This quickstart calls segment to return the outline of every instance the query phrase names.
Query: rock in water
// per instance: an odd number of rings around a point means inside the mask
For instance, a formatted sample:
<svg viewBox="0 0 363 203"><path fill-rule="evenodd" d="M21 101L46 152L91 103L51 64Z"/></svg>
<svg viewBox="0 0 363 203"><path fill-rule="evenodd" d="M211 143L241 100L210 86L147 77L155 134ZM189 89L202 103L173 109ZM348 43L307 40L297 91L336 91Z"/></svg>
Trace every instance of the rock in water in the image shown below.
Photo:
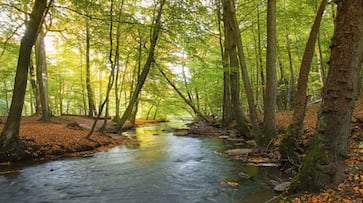
<svg viewBox="0 0 363 203"><path fill-rule="evenodd" d="M251 176L243 172L239 172L238 175L243 178L248 179L252 178L251 177Z"/></svg>
<svg viewBox="0 0 363 203"><path fill-rule="evenodd" d="M244 148L240 148L238 149L234 149L228 150L225 152L226 154L231 156L240 155L246 155L251 153L255 150L252 149Z"/></svg>
<svg viewBox="0 0 363 203"><path fill-rule="evenodd" d="M288 182L283 182L279 184L274 187L274 191L279 192L284 192L291 184L291 182L287 181Z"/></svg>
<svg viewBox="0 0 363 203"><path fill-rule="evenodd" d="M176 136L187 136L189 134L189 130L187 129L174 129L173 134Z"/></svg>
<svg viewBox="0 0 363 203"><path fill-rule="evenodd" d="M277 185L281 183L275 180L269 180L269 182L272 186L276 186Z"/></svg>

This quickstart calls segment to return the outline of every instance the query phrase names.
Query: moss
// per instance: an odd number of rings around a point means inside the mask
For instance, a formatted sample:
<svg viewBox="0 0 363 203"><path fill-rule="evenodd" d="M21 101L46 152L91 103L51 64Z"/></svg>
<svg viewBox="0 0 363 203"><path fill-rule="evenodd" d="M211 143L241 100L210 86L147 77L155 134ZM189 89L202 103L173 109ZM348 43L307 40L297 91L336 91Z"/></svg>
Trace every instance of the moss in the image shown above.
<svg viewBox="0 0 363 203"><path fill-rule="evenodd" d="M284 156L282 157L287 157L287 155L291 155L292 153L296 148L296 139L293 135L292 132L294 131L292 125L290 125L287 130L287 131L284 135L283 139L281 141L279 149L281 154Z"/></svg>
<svg viewBox="0 0 363 203"><path fill-rule="evenodd" d="M265 147L270 143L272 138L266 137L268 136L263 136L263 134L261 134L261 135L257 137L257 142L259 146Z"/></svg>
<svg viewBox="0 0 363 203"><path fill-rule="evenodd" d="M290 192L312 191L317 192L325 185L329 184L331 181L331 174L328 169L332 165L330 165L327 153L324 151L324 147L321 140L320 136L316 135L313 139L312 147L311 148L305 157L304 162L302 169L298 175L294 180L290 188Z"/></svg>

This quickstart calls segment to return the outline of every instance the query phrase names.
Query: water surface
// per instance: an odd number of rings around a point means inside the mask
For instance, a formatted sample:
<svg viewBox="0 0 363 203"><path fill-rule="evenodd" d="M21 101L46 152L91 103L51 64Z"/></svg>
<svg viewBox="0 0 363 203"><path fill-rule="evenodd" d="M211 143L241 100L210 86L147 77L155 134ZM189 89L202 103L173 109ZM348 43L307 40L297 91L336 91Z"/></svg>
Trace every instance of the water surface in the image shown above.
<svg viewBox="0 0 363 203"><path fill-rule="evenodd" d="M195 138L174 136L169 132L163 132L162 129L175 125L181 125L174 123L142 126L133 131L126 132L128 135L139 140L141 144L131 147L120 146L105 152L97 153L87 158L69 158L23 166L20 173L0 177L0 202L101 202L154 203L184 202L188 203L197 202L263 202L269 199L274 195L267 183L268 179L272 178L276 170L271 169L243 166L240 162L228 160L227 158L216 153L225 150L225 145L222 140L215 138ZM240 184L236 188L226 184L220 184L221 180L235 181ZM237 175L242 171L256 177L251 180L242 178Z"/></svg>

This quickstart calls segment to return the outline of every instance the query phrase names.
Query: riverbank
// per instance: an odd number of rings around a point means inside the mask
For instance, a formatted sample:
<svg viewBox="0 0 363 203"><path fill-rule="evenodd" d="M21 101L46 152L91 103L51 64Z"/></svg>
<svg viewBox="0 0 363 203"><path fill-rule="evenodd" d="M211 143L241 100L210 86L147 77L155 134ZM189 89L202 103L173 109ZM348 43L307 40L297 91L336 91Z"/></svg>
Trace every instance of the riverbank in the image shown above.
<svg viewBox="0 0 363 203"><path fill-rule="evenodd" d="M296 163L291 160L281 160L281 156L279 152L279 148L280 142L290 123L292 118L292 111L276 112L276 122L278 135L269 146L268 152L257 148L255 140L245 140L240 137L233 137L236 133L232 130L212 129L212 126L203 126L203 123L197 123L190 125L190 129L183 133L188 136L198 136L199 133L201 137L210 136L217 136L225 140L229 144L231 149L223 153L233 159L238 160L248 165L265 166L277 166L291 178L279 181L286 186L295 177L300 170L304 154L299 154L300 162ZM283 192L283 200L278 197L274 198L272 202L292 202L296 203L305 202L363 202L363 98L357 101L352 120L351 136L349 138L349 155L346 160L346 178L342 183L336 186L331 186L326 188L319 193L311 193L304 191L299 191L299 194L292 195L284 192L288 187L284 187L278 192ZM308 106L304 122L304 133L299 143L305 153L311 144L311 139L314 135L317 120L317 116L320 105L319 103ZM280 193L276 193L278 196Z"/></svg>
<svg viewBox="0 0 363 203"><path fill-rule="evenodd" d="M114 129L112 120L108 120L106 126L105 133L101 133L96 130L101 127L104 121L103 119L98 121L95 132L91 136L89 140L85 138L89 132L94 120L87 117L79 116L69 116L53 117L50 122L43 122L39 121L39 117L34 116L26 117L22 117L20 128L20 138L25 148L25 158L22 160L46 160L64 157L79 156L85 154L89 154L109 149L115 146L122 145L135 144L137 141L118 133ZM0 131L2 131L6 117L0 117ZM6 165L11 163L9 161L4 163L0 163L0 165ZM142 124L147 121L140 120L137 124Z"/></svg>

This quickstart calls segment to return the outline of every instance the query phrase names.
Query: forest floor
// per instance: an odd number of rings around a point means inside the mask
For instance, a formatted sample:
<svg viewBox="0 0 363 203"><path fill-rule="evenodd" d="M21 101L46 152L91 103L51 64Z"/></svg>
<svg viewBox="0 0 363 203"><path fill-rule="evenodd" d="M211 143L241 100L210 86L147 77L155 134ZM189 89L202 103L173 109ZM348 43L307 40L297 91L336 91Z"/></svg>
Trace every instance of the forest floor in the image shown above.
<svg viewBox="0 0 363 203"><path fill-rule="evenodd" d="M122 145L135 144L137 141L123 135L115 130L114 122L109 119L103 134L98 131L102 125L105 119L98 120L95 130L89 139L86 138L87 134L89 133L94 120L87 117L67 115L68 116L52 117L50 122L45 122L39 121L40 118L36 116L25 116L21 118L20 133L20 140L25 144L26 160L46 160L72 156L78 156L106 150L115 146ZM7 117L0 117L0 132L3 128ZM136 121L137 126L150 122L155 122L140 119ZM9 161L5 163L0 163L0 166L11 164ZM0 171L0 175L5 172Z"/></svg>

